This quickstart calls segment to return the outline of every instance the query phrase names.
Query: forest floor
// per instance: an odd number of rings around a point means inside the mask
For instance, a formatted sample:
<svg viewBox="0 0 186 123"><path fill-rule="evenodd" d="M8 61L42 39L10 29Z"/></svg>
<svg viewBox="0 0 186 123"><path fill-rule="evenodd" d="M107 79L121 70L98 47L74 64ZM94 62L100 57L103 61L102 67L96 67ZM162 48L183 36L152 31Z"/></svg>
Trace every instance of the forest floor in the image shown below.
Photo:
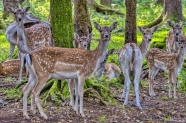
<svg viewBox="0 0 186 123"><path fill-rule="evenodd" d="M148 93L148 84L144 85L140 88L140 92L141 104L144 110L140 110L132 103L135 99L135 95L132 91L129 96L129 105L124 107L122 106L124 101L120 99L121 95L121 89L117 89L113 87L110 88L118 104L105 106L101 104L98 100L90 98L84 97L84 112L87 118L83 119L80 115L76 115L75 111L68 105L69 101L62 103L59 107L54 105L54 103L50 102L43 108L50 119L51 120L44 120L38 113L34 115L28 110L29 115L31 119L27 120L23 118L22 107L22 100L18 99L10 99L6 98L4 94L0 92L0 98L7 104L4 106L0 106L0 123L28 123L32 122L45 123L86 123L137 123L155 123L159 122L178 123L186 123L186 95L178 91L177 93L178 99L176 100L168 98L168 89L167 80L163 77L163 73L161 73L156 76L155 83L155 89L156 97L150 97ZM1 82L0 85L2 88L7 89L7 88L12 89L12 86L3 86L4 82ZM30 102L28 108L30 110Z"/></svg>

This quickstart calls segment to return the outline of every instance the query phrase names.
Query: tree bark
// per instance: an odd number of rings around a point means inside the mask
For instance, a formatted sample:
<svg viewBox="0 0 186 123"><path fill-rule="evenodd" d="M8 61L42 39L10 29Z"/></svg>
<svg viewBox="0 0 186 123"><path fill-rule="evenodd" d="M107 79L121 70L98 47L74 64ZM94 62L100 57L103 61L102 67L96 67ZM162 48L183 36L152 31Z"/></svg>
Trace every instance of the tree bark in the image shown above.
<svg viewBox="0 0 186 123"><path fill-rule="evenodd" d="M127 0L125 1L126 9L126 13L125 28L125 43L129 43L134 42L132 43L137 43L136 30L136 5L137 1L135 0Z"/></svg>
<svg viewBox="0 0 186 123"><path fill-rule="evenodd" d="M102 5L109 7L111 7L112 0L101 0L100 3Z"/></svg>
<svg viewBox="0 0 186 123"><path fill-rule="evenodd" d="M153 21L143 27L148 28L150 28L154 26L164 22L164 21L169 20L173 21L178 22L182 20L183 20L182 7L182 1L180 0L164 0L164 4L163 8L164 7L162 12L160 16Z"/></svg>
<svg viewBox="0 0 186 123"><path fill-rule="evenodd" d="M70 0L50 0L50 12L51 18L50 22L52 27L52 30L54 41L55 46L63 47L67 47L68 48L73 47L72 40L73 42L74 35L73 33L74 31L72 17L72 4Z"/></svg>
<svg viewBox="0 0 186 123"><path fill-rule="evenodd" d="M92 28L90 20L90 18L88 10L87 0L75 0L74 3L74 29L75 33L77 33L80 37L83 36L87 36L92 32ZM89 42L88 49L90 49L90 44ZM77 43L76 46L77 48Z"/></svg>

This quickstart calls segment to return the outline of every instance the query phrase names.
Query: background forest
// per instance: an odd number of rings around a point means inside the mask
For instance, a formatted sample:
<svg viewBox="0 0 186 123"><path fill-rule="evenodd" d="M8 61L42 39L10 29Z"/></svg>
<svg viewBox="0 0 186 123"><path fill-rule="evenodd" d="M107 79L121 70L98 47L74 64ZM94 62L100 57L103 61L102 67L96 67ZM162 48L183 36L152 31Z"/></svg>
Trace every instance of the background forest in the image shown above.
<svg viewBox="0 0 186 123"><path fill-rule="evenodd" d="M111 42L109 43L108 50L113 48L117 51L124 45L125 29L126 9L125 0L112 0L113 6L111 8L125 15L116 14L102 13L96 12L93 8L89 7L89 12L91 24L92 26L93 38L91 42L90 49L95 49L98 44L98 40L100 36L98 31L93 27L93 22L96 22L103 26L105 25L109 26L113 22L117 21L118 25L116 29L112 34ZM121 97L121 89L124 87L123 83L124 79L122 74L119 78L110 80L106 80L104 77L101 79L101 83L97 80L93 78L89 78L86 82L85 89L85 96L92 98L98 98L103 105L107 105L107 102L117 107L118 105L123 103L119 101L119 97ZM163 3L161 3L161 0L137 0L136 17L136 26L144 26L148 24L154 20L162 13L163 7ZM69 101L69 94L67 82L63 82L57 90L54 85L56 80L53 80L51 85L48 84L44 89L45 89L42 93L43 104L48 105L52 105L54 102L56 106L62 105L61 104L65 105L66 102ZM2 62L9 59L9 44L5 36L5 32L7 27L14 21L14 17L10 14L4 20L3 15L3 4L1 1L0 4L0 62ZM24 7L30 6L29 12L35 16L41 18L42 21L50 21L50 0L26 0L22 3ZM168 35L170 28L165 21L161 23L159 29L154 34L149 48L157 47L166 50L165 39ZM6 99L19 100L22 98L21 91L22 86L13 89L11 88L4 88L0 89L1 94L6 96ZM185 96L186 92L186 59L182 69L178 76L179 86L178 91ZM93 121L104 122L110 122L115 120L109 119L107 114L102 114L99 116L89 118ZM132 120L134 122L141 122L145 119L136 119L130 116L134 115L135 110L133 106L126 112L131 114L127 120L128 121ZM163 113L168 114L160 117L161 121L166 121L170 120L174 121L174 114L170 114L166 112ZM186 0L182 0L182 7L183 19L180 23L186 22ZM119 66L117 53L109 56L107 63L108 62L113 62ZM142 92L146 90L146 94L148 89L148 84L146 79L142 79L140 84L140 88L145 88ZM147 122L152 122L155 118L155 121L159 121L159 119L153 116L157 114L151 114L150 116L146 116L145 118ZM165 101L172 101L168 99L168 93L160 96L158 100ZM140 44L142 40L142 36L141 32L137 30L137 44ZM142 76L144 75L148 67L145 58L143 61L143 69ZM3 82L11 82L15 81L15 78L10 78L8 77L3 79L2 78ZM88 94L89 88L94 88L99 94L92 92L92 94ZM17 58L18 51L17 46L12 58ZM161 75L166 78L159 81L167 81L167 73L161 73ZM74 6L72 2L72 16L74 21ZM167 89L167 83L163 82L160 86L165 86ZM186 117L186 109L181 114ZM95 0L96 4L97 2L100 6L100 0ZM76 117L78 120L81 123L82 119ZM186 26L182 28L186 33ZM121 122L122 118L116 120ZM131 92L134 93L133 86ZM69 121L74 119L68 118ZM53 103L48 104L48 101ZM144 114L145 116L149 110ZM177 110L176 106L174 110ZM36 117L36 121L39 121ZM74 117L72 114L69 115ZM176 23L175 21L172 22Z"/></svg>

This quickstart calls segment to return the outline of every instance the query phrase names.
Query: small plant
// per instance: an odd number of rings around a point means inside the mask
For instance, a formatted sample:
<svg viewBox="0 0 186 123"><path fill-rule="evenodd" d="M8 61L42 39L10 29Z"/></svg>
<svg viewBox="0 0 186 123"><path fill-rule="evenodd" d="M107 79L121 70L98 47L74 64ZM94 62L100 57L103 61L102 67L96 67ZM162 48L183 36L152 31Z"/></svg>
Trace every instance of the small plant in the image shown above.
<svg viewBox="0 0 186 123"><path fill-rule="evenodd" d="M103 116L99 116L98 120L99 118L99 122L105 122L106 121L105 116L106 115L101 115Z"/></svg>

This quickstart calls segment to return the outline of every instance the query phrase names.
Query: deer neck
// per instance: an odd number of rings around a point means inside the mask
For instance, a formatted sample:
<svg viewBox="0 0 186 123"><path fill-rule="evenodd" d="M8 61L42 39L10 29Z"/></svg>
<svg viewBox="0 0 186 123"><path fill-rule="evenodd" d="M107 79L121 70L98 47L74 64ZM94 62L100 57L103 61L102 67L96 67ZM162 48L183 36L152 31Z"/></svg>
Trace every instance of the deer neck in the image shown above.
<svg viewBox="0 0 186 123"><path fill-rule="evenodd" d="M21 22L17 22L17 31L18 45L19 50L23 53L29 53L30 52L30 48L27 43L27 38L24 28L24 24Z"/></svg>
<svg viewBox="0 0 186 123"><path fill-rule="evenodd" d="M95 70L97 70L101 63L104 59L106 55L106 51L108 46L109 40L104 40L100 39L98 47L94 50L95 57L92 59L96 61L96 65Z"/></svg>
<svg viewBox="0 0 186 123"><path fill-rule="evenodd" d="M181 70L183 62L184 62L185 49L184 48L182 49L180 48L178 52L178 59L177 66L178 72Z"/></svg>
<svg viewBox="0 0 186 123"><path fill-rule="evenodd" d="M142 41L139 47L143 57L145 56L148 50L148 48L150 44L150 42L149 41L145 41L147 40L143 37Z"/></svg>

